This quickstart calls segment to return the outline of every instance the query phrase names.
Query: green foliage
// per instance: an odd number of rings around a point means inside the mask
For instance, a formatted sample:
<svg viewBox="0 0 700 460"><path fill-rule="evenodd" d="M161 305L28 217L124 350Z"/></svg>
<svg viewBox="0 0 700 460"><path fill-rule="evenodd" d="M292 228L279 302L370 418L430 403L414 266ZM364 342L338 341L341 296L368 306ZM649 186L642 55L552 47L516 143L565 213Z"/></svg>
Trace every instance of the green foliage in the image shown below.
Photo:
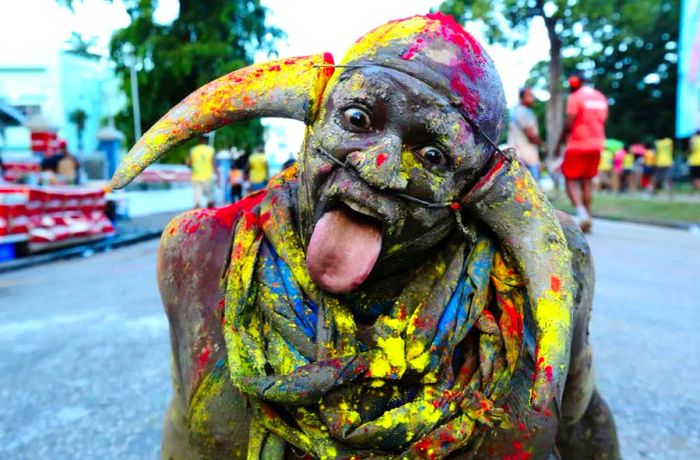
<svg viewBox="0 0 700 460"><path fill-rule="evenodd" d="M78 132L81 132L85 127L85 123L87 119L87 113L83 110L78 108L72 111L69 115L69 121L75 124Z"/></svg>
<svg viewBox="0 0 700 460"><path fill-rule="evenodd" d="M637 142L656 137L673 136L676 97L678 24L680 4L678 0L588 0L584 1L502 0L491 2L484 0L445 0L439 9L462 20L474 20L483 22L488 41L516 48L526 42L531 22L537 16L544 18L550 33L550 42L554 37L561 42L563 77L575 70L582 71L591 78L591 82L610 99L610 115L606 129L608 136L631 142ZM533 67L527 85L542 89L549 89L549 62L541 62ZM536 109L540 119L540 126L544 126L542 108Z"/></svg>
<svg viewBox="0 0 700 460"><path fill-rule="evenodd" d="M131 19L131 25L114 33L110 46L110 52L128 98L127 108L114 119L120 129L126 133L128 144L134 143L129 61L135 58L138 81L142 128L149 127L178 102L202 85L220 76L252 63L254 52L261 50L271 53L274 40L282 35L281 31L266 24L266 10L258 0L180 0L180 14L172 24L162 25L154 22L153 15L157 0L124 0L124 4ZM218 130L215 138L217 147L234 147L249 150L262 143L263 128L259 120L234 124ZM165 162L183 162L189 146L184 145L168 154ZM128 43L134 47L133 57L124 51Z"/></svg>

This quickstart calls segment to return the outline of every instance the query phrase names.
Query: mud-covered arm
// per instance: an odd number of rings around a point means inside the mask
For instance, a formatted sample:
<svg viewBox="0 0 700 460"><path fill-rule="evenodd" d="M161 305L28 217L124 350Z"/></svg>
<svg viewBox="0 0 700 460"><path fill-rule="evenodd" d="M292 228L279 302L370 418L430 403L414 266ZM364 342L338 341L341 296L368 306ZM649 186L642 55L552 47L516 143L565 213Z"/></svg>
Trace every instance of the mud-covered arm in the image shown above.
<svg viewBox="0 0 700 460"><path fill-rule="evenodd" d="M158 255L157 274L161 297L170 325L174 390L179 392L187 406L200 381L224 354L224 344L220 328L223 305L223 291L221 287L221 278L228 258L231 239L231 216L225 214L225 210L200 210L183 214L172 220L164 230Z"/></svg>
<svg viewBox="0 0 700 460"><path fill-rule="evenodd" d="M557 211L557 216L562 226L572 257L572 271L575 284L574 297L573 328L571 342L571 358L564 393L561 410L562 422L566 425L578 422L586 411L595 387L591 348L588 341L588 328L592 306L595 280L593 262L590 248L584 236L571 218L563 212Z"/></svg>

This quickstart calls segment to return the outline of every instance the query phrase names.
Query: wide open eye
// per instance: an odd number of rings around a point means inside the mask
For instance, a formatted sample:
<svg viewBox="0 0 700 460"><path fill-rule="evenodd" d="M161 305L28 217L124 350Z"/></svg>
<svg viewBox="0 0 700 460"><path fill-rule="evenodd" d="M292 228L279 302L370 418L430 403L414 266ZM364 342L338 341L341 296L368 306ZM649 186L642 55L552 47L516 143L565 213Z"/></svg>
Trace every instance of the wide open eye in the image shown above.
<svg viewBox="0 0 700 460"><path fill-rule="evenodd" d="M354 129L360 130L369 131L372 127L371 119L369 115L365 110L355 107L351 107L344 110L343 115L344 119L348 126L352 127Z"/></svg>
<svg viewBox="0 0 700 460"><path fill-rule="evenodd" d="M431 165L440 166L447 166L448 162L446 155L438 148L432 145L427 145L417 150L416 154L426 162Z"/></svg>

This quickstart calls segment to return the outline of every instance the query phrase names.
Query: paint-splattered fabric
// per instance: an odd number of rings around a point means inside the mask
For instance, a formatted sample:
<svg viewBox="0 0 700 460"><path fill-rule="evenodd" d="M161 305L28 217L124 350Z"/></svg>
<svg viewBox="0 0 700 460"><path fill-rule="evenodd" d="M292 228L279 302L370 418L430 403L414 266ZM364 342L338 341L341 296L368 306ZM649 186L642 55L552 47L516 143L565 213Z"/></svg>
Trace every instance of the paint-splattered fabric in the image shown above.
<svg viewBox="0 0 700 460"><path fill-rule="evenodd" d="M297 185L296 171L293 167L271 181L269 188L237 219L226 285L224 330L231 381L248 399L253 414L247 458L283 458L288 449L318 458L443 458L457 451L476 449L484 427L508 424L508 418L500 406L522 353L524 291L520 277L507 266L491 236L480 236L472 248L458 238L449 240L437 255L413 271L410 282L394 300L380 305L360 305L363 296L332 296L317 289L306 270L302 245L295 227L293 203ZM368 325L355 321L357 308L378 312L376 319Z"/></svg>

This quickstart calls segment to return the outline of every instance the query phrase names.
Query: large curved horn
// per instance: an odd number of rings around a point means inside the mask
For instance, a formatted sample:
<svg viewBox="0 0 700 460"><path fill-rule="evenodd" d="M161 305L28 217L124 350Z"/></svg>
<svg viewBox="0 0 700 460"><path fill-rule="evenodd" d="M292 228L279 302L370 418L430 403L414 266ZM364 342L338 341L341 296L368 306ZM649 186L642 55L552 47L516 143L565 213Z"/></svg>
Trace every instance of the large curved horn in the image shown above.
<svg viewBox="0 0 700 460"><path fill-rule="evenodd" d="M462 199L463 205L472 209L494 230L506 250L512 257L525 282L536 330L535 380L531 396L531 404L538 410L545 408L555 396L561 397L563 377L567 375L569 360L570 336L572 325L574 282L571 271L571 255L561 227L552 207L530 175L510 151L505 158L499 156L487 175Z"/></svg>
<svg viewBox="0 0 700 460"><path fill-rule="evenodd" d="M254 65L235 71L209 83L189 95L153 125L133 147L119 166L111 181L111 186L116 189L122 188L152 163L172 148L193 137L216 129L232 122L262 117L281 117L307 121L313 118L320 102L326 82L333 72L333 59L330 53L304 57L283 59Z"/></svg>

